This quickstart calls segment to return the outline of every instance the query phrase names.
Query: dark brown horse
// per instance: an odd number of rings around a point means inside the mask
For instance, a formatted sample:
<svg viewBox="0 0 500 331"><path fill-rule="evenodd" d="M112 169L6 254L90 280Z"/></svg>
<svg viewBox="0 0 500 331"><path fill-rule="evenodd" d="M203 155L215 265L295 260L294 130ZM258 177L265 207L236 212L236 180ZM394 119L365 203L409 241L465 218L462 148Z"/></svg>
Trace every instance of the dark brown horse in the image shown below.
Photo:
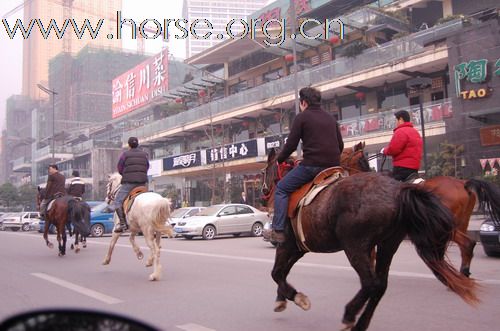
<svg viewBox="0 0 500 331"><path fill-rule="evenodd" d="M441 201L446 206L450 209L454 216L454 228L452 240L459 246L461 253L461 265L460 270L464 275L469 276L471 262L476 241L467 235L467 231L472 213L477 202L479 202L479 209L490 216L493 221L500 225L500 188L491 183L482 180L474 179L463 180L452 177L444 176L440 176L425 180L421 185L435 194ZM346 167L352 173L371 171L368 165L368 161L364 152L364 143L359 143L351 149L344 150L341 161L341 165Z"/></svg>
<svg viewBox="0 0 500 331"><path fill-rule="evenodd" d="M66 227L69 226L68 219L70 219L76 232L81 234L86 237L90 232L90 216L87 216L86 209L73 199L73 197L66 195L55 199L50 209L46 212L45 221L45 227L43 237L48 247L53 249L53 244L49 241L48 236L50 225L56 226L59 256L64 256L66 253L66 244L67 240L66 231ZM40 205L45 193L44 189L39 189L36 198L38 210L40 209Z"/></svg>
<svg viewBox="0 0 500 331"><path fill-rule="evenodd" d="M469 304L478 303L475 281L464 276L450 265L444 258L447 246L452 237L453 217L432 193L414 185L406 185L386 176L374 173L362 173L355 176L348 176L329 186L318 194L313 201L302 209L301 219L305 245L312 252L330 253L344 251L350 263L357 273L361 282L361 289L345 307L343 322L347 328L354 330L366 330L377 306L386 291L390 266L393 257L403 239L408 236L416 247L418 254L439 280ZM297 291L286 279L293 265L307 252L299 247L289 221L285 228L286 242L277 246L272 278L278 284L275 312L286 310L287 299L293 301L305 310L310 309L310 302L306 295ZM273 195L278 179L278 166L276 160L276 154L273 149L269 155L263 178L263 195L268 198ZM370 263L370 254L377 246L376 267ZM268 207L272 210L272 198Z"/></svg>

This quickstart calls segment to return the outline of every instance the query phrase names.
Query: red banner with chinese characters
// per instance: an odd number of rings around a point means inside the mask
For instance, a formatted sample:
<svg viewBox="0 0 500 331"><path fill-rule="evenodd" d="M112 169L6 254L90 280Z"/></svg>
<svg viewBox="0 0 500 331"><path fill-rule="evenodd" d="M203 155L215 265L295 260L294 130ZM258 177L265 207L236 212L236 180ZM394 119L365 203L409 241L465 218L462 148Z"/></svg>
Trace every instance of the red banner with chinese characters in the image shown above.
<svg viewBox="0 0 500 331"><path fill-rule="evenodd" d="M155 99L161 97L168 89L168 50L164 49L158 54L152 57L114 79L112 83L112 118L114 119L146 105Z"/></svg>

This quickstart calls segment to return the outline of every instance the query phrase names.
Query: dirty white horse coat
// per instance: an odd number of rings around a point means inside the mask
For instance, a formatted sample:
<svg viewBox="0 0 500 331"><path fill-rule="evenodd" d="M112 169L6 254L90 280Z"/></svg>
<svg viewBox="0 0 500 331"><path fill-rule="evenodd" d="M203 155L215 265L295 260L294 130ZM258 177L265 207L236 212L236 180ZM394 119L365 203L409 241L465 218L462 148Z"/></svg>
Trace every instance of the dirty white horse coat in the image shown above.
<svg viewBox="0 0 500 331"><path fill-rule="evenodd" d="M127 221L129 226L130 234L129 240L138 259L143 259L143 254L135 241L135 237L138 232L142 232L145 239L146 243L150 249L151 254L147 261L146 266L153 266L153 272L149 277L150 280L159 280L161 275L160 254L160 241L163 233L173 238L174 233L168 221L170 217L170 204L169 200L154 192L146 192L137 196L130 210L127 215ZM106 202L109 204L113 201L120 185L121 179L121 174L114 173L109 176L109 181L107 187L107 195ZM102 265L109 265L114 247L121 233L113 233L108 251ZM115 212L114 217L115 228L119 223L119 219Z"/></svg>

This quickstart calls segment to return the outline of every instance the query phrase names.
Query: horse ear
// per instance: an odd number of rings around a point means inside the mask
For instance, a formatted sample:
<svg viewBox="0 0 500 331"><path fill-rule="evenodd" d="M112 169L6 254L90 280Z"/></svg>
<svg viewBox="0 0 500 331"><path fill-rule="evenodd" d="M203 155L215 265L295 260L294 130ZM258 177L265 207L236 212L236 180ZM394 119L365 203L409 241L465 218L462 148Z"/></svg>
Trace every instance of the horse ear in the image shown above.
<svg viewBox="0 0 500 331"><path fill-rule="evenodd" d="M268 156L268 163L275 159L276 153L276 149L274 148L272 148L269 153Z"/></svg>

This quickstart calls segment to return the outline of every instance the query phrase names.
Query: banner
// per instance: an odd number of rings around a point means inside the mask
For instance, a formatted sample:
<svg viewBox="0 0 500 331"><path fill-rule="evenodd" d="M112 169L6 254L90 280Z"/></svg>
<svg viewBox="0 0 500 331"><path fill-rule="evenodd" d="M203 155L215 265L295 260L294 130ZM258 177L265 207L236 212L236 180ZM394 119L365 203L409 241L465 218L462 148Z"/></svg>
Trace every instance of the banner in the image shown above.
<svg viewBox="0 0 500 331"><path fill-rule="evenodd" d="M220 147L206 150L206 156L207 164L219 163L225 160L229 161L251 157L255 157L258 156L257 140L253 140L227 145Z"/></svg>
<svg viewBox="0 0 500 331"><path fill-rule="evenodd" d="M201 155L200 151L190 153L171 157L163 158L163 167L164 171L187 168L193 167L201 165Z"/></svg>

